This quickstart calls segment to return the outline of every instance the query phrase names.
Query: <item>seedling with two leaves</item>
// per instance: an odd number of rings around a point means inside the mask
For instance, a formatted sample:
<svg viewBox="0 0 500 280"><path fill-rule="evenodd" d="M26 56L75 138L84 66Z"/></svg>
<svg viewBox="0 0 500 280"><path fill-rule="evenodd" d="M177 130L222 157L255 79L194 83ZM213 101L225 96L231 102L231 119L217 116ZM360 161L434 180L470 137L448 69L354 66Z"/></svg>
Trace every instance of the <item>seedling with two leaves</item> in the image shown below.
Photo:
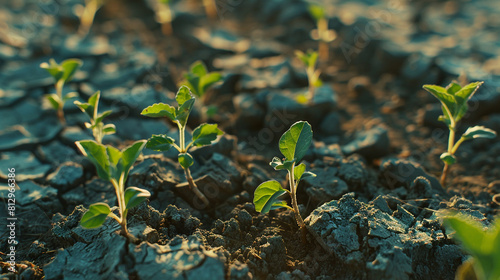
<svg viewBox="0 0 500 280"><path fill-rule="evenodd" d="M306 167L304 163L297 165L304 156L312 143L312 129L309 123L305 121L299 121L292 125L282 136L279 141L279 149L285 158L283 160L275 156L269 164L276 170L285 170L288 172L289 190L282 188L281 184L275 180L266 181L258 186L254 194L254 205L257 212L266 213L272 210L285 207L291 209L295 214L296 220L300 228L305 229L306 226L299 212L296 195L297 187L301 179L311 176L316 176L315 174L306 171ZM288 206L286 202L282 200L278 200L283 193L288 193L291 198L292 207Z"/></svg>
<svg viewBox="0 0 500 280"><path fill-rule="evenodd" d="M288 208L293 211L298 225L300 227L304 238L306 231L309 231L314 238L327 253L332 254L331 250L317 233L306 225L300 214L296 195L298 185L301 179L309 177L316 177L314 173L306 171L306 167L304 163L298 164L305 155L312 142L312 129L309 123L305 121L299 121L292 125L282 136L279 141L279 148L285 159L274 157L269 164L276 170L286 170L288 174L289 189L284 189L278 181L274 180L267 181L259 185L254 192L254 203L256 211L264 214L272 210L283 208ZM291 207L284 201L278 199L285 193L290 194L292 207Z"/></svg>
<svg viewBox="0 0 500 280"><path fill-rule="evenodd" d="M319 50L319 55L322 61L327 62L329 58L329 49L328 44L336 39L336 34L334 30L328 30L328 21L325 8L319 5L311 4L309 7L309 12L311 16L315 21L318 28L311 31L311 37L315 40L319 41L319 45L318 52Z"/></svg>
<svg viewBox="0 0 500 280"><path fill-rule="evenodd" d="M496 137L496 132L482 126L476 126L468 128L458 141L455 144L455 136L457 129L457 124L464 116L468 109L468 101L476 92L483 82L473 82L463 87L453 81L452 83L445 88L435 85L424 85L423 88L433 95L441 102L443 115L439 117L439 120L443 122L448 126L449 130L448 146L447 151L443 153L440 157L444 163L444 167L440 181L442 186L445 187L446 178L449 171L449 166L456 163L456 159L455 154L461 144L465 141L477 138L492 138Z"/></svg>
<svg viewBox="0 0 500 280"><path fill-rule="evenodd" d="M89 209L82 217L80 223L84 228L93 229L101 226L105 221L108 216L116 220L121 225L121 234L133 242L137 239L128 232L127 225L127 215L129 210L138 205L150 197L150 193L146 190L135 187L129 187L125 190L125 185L129 172L138 158L146 144L146 140L137 141L121 151L111 146L98 143L92 140L86 140L82 141L77 141L76 144L79 149L95 166L99 177L112 183L116 193L118 204L118 216L114 212L115 208L112 209L107 203L97 203L90 205Z"/></svg>
<svg viewBox="0 0 500 280"><path fill-rule="evenodd" d="M185 86L181 86L176 95L177 107L162 103L156 103L144 109L141 114L145 116L157 118L160 117L167 117L173 122L177 124L179 131L179 144L176 144L174 139L166 135L153 135L147 142L147 148L157 151L167 151L173 147L179 152L178 161L184 171L186 179L190 188L203 203L205 207L209 205L209 201L205 196L198 188L193 179L189 168L194 162L193 158L189 153L190 148L210 145L216 140L218 136L224 133L214 124L209 124L203 123L193 130L191 143L187 144L186 141L185 132L189 115L195 103L195 99L191 94L189 88Z"/></svg>
<svg viewBox="0 0 500 280"><path fill-rule="evenodd" d="M471 254L472 259L463 263L458 270L455 279L473 279L484 280L500 280L500 217L497 217L490 229L484 230L480 223L471 219L456 214L450 215L444 218L445 223L455 231L454 237L459 240L462 246L467 252Z"/></svg>
<svg viewBox="0 0 500 280"><path fill-rule="evenodd" d="M321 73L319 69L316 69L316 66L318 57L318 53L308 49L307 53L297 50L295 55L303 62L306 67L306 71L308 79L308 93L307 97L299 98L298 103L312 103L316 89L322 85L322 81L319 77Z"/></svg>
<svg viewBox="0 0 500 280"><path fill-rule="evenodd" d="M85 123L86 128L92 130L93 135L96 142L100 144L102 143L102 138L106 135L110 135L115 133L116 131L114 124L104 124L103 119L112 113L111 109L100 114L98 112L98 108L100 96L100 91L97 91L89 98L87 103L83 103L76 101L73 103L80 108L82 112L86 114L89 117L90 121Z"/></svg>
<svg viewBox="0 0 500 280"><path fill-rule="evenodd" d="M64 85L72 79L79 67L83 64L81 60L77 59L69 59L65 60L59 64L53 59L49 59L49 63L43 63L39 66L44 69L54 78L55 84L56 93L46 95L46 97L52 106L57 112L58 117L61 123L64 125L66 124L63 108L66 102L71 99L77 96L77 92L72 92L67 94L63 97L63 89Z"/></svg>
<svg viewBox="0 0 500 280"><path fill-rule="evenodd" d="M190 67L190 71L184 74L184 79L180 84L188 87L196 97L201 98L203 104L206 104L206 100L208 95L206 94L212 86L222 80L222 75L218 72L208 72L208 71L205 65L202 61L195 61ZM217 108L214 106L208 106L204 113L210 117L211 117L217 113Z"/></svg>

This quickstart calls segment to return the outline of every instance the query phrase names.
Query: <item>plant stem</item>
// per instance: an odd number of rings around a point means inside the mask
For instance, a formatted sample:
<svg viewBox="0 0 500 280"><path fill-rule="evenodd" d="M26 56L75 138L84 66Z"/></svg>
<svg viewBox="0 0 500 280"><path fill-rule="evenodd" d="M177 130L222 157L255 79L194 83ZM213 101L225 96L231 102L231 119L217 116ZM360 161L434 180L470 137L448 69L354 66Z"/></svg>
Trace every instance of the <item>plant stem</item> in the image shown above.
<svg viewBox="0 0 500 280"><path fill-rule="evenodd" d="M129 239L131 235L129 233L127 229L127 219L126 221L127 210L124 208L126 207L124 199L124 181L123 174L122 174L118 183L115 179L111 180L111 181L115 189L115 191L117 196L120 218L119 216L120 221L119 223L121 227L121 234Z"/></svg>
<svg viewBox="0 0 500 280"><path fill-rule="evenodd" d="M328 22L326 18L321 18L318 22L318 27L319 45L318 50L321 61L325 63L328 62L329 56L329 51L328 44L325 40L325 37L328 36Z"/></svg>
<svg viewBox="0 0 500 280"><path fill-rule="evenodd" d="M290 192L292 207L295 213L295 217L297 222L299 226L302 230L306 229L306 226L300 214L298 207L296 195L296 184L294 178L294 171L295 165L293 164L291 169L289 172Z"/></svg>
<svg viewBox="0 0 500 280"><path fill-rule="evenodd" d="M63 106L64 108L63 94L64 80L61 79L57 81L55 85L56 91L57 96L58 94L60 104L59 105L57 112L57 115L59 120L63 126L66 126L66 123L64 115Z"/></svg>
<svg viewBox="0 0 500 280"><path fill-rule="evenodd" d="M205 207L209 205L209 202L205 195L199 190L192 177L189 168L183 168L184 170L185 176L189 185L190 188L199 199L203 202Z"/></svg>
<svg viewBox="0 0 500 280"><path fill-rule="evenodd" d="M449 131L448 148L447 152L451 154L452 155L454 155L454 150L453 150L455 139L455 125L456 124L452 123L449 128ZM440 180L441 185L445 188L446 178L449 171L449 164L445 162L445 163L442 174Z"/></svg>
<svg viewBox="0 0 500 280"><path fill-rule="evenodd" d="M159 4L158 20L159 20L162 26L162 33L167 36L169 36L173 34L172 21L172 12L169 5L167 4Z"/></svg>
<svg viewBox="0 0 500 280"><path fill-rule="evenodd" d="M313 103L314 95L315 91L314 78L314 65L313 67L309 67L307 70L308 80L308 101L310 104Z"/></svg>

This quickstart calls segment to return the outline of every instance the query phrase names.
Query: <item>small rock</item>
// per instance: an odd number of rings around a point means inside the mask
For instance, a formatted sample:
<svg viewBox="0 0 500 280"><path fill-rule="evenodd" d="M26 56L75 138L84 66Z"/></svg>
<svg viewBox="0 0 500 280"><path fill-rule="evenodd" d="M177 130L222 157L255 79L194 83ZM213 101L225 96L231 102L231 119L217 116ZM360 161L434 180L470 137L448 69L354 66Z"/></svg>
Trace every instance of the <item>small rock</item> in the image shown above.
<svg viewBox="0 0 500 280"><path fill-rule="evenodd" d="M386 155L390 152L390 143L387 129L382 126L377 126L368 130L358 131L355 135L355 139L346 145L342 146L342 150L344 154L349 155L354 153L358 153L368 159L379 158Z"/></svg>
<svg viewBox="0 0 500 280"><path fill-rule="evenodd" d="M50 184L62 192L65 192L83 182L84 171L82 165L72 162L66 162L57 168L57 170L47 176L47 180L49 184Z"/></svg>

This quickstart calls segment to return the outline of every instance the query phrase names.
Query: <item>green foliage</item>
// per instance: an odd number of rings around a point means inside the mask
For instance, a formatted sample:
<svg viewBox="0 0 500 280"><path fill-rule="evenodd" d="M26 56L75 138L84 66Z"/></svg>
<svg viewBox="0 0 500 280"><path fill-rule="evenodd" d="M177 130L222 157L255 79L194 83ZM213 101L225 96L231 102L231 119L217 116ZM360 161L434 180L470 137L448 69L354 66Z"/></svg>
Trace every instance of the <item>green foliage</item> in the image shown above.
<svg viewBox="0 0 500 280"><path fill-rule="evenodd" d="M312 142L312 129L309 123L304 121L300 121L292 125L282 136L279 141L279 146L280 150L287 160L290 161L300 162L300 161L306 153L310 146Z"/></svg>
<svg viewBox="0 0 500 280"><path fill-rule="evenodd" d="M282 136L279 141L279 147L281 152L285 157L284 161L277 157L273 158L270 164L275 170L287 170L289 175L290 187L290 193L292 200L292 205L296 205L296 189L300 180L307 177L317 175L306 171L306 167L303 163L296 165L304 156L312 143L312 129L309 123L304 121L299 121L292 125ZM266 213L271 210L284 207L290 208L285 201L279 201L278 198L287 191L283 189L280 183L275 180L270 180L259 185L255 191L254 196L254 204L257 212ZM297 213L299 209L292 209Z"/></svg>
<svg viewBox="0 0 500 280"><path fill-rule="evenodd" d="M222 80L222 75L218 72L208 72L206 67L202 61L195 61L191 66L189 72L184 74L184 80L181 84L188 86L196 97L203 97L209 88L216 83Z"/></svg>
<svg viewBox="0 0 500 280"><path fill-rule="evenodd" d="M153 104L142 111L142 115L153 117L166 117L178 125L179 131L179 144L172 138L166 135L153 135L147 142L146 147L156 151L167 151L173 147L179 152L178 157L178 162L184 170L190 187L203 202L208 206L208 200L197 188L192 179L188 168L194 164L194 160L189 151L191 147L198 147L210 145L223 133L217 126L217 124L209 124L203 123L193 130L190 144L186 142L185 131L188 118L196 99L191 94L190 89L186 86L181 86L176 95L177 107L162 103Z"/></svg>
<svg viewBox="0 0 500 280"><path fill-rule="evenodd" d="M309 12L313 19L317 22L322 19L326 18L326 13L325 9L321 6L313 4L310 4L308 8Z"/></svg>
<svg viewBox="0 0 500 280"><path fill-rule="evenodd" d="M455 144L455 135L457 128L457 124L464 116L468 109L468 102L469 100L483 83L484 82L474 82L462 87L458 83L452 82L445 88L435 85L424 85L423 88L439 100L441 104L443 115L439 116L439 120L445 123L449 129L449 138L447 151L443 153L440 157L445 164L441 178L441 184L444 185L448 170L448 166L456 163L455 153L459 147L464 141L476 138L494 138L497 134L492 130L481 126L477 126L469 128L467 130Z"/></svg>
<svg viewBox="0 0 500 280"><path fill-rule="evenodd" d="M124 190L124 186L130 170L142 151L146 144L146 140L137 141L121 151L111 146L106 146L95 141L91 140L85 140L83 141L77 141L76 144L79 149L94 165L100 178L110 181L115 188L119 205L121 217L116 216L105 203L100 203L92 204L81 220L81 225L86 228L95 228L101 226L104 222L107 216L111 216L116 220L126 229L126 214L129 209L138 205L146 199L150 197L150 193L148 191L134 187L130 187Z"/></svg>
<svg viewBox="0 0 500 280"><path fill-rule="evenodd" d="M446 224L456 231L454 237L459 240L462 246L467 252L471 254L473 258L472 263L477 279L482 280L495 280L500 279L500 217L497 217L491 228L487 230L483 230L481 224L469 218L457 215L447 216L445 219Z"/></svg>
<svg viewBox="0 0 500 280"><path fill-rule="evenodd" d="M117 128L112 124L104 124L103 119L112 113L111 109L100 114L98 112L98 108L100 96L100 91L97 91L89 98L87 103L83 103L76 101L73 103L80 108L80 110L88 116L91 122L86 122L85 125L87 128L92 130L94 138L98 143L102 143L102 138L106 135L110 135L115 133Z"/></svg>
<svg viewBox="0 0 500 280"><path fill-rule="evenodd" d="M289 206L282 203L285 201L280 201L276 200L283 194L286 193L286 190L282 188L281 184L275 180L271 180L263 183L257 188L254 194L254 200L253 200L255 207L256 211L260 212L265 214L271 210L286 207L290 208Z"/></svg>
<svg viewBox="0 0 500 280"><path fill-rule="evenodd" d="M46 70L54 79L55 83L62 81L65 83L71 80L74 75L78 69L84 63L78 59L69 59L65 60L59 64L53 59L49 59L49 63L43 63L39 66Z"/></svg>
<svg viewBox="0 0 500 280"><path fill-rule="evenodd" d="M48 64L45 62L40 65L41 68L46 70L54 79L56 91L56 93L48 94L45 96L53 108L58 111L59 117L64 124L64 119L63 108L65 103L69 100L76 97L78 93L72 92L67 94L63 97L63 90L64 84L70 81L79 68L84 63L78 59L69 59L65 60L59 64L53 59L50 59Z"/></svg>
<svg viewBox="0 0 500 280"><path fill-rule="evenodd" d="M305 53L301 51L297 50L295 53L297 58L301 60L306 67L306 72L308 77L309 89L309 97L304 100L299 100L299 102L304 103L311 101L314 95L315 88L319 87L323 84L320 78L319 78L321 73L319 69L316 69L316 65L318 60L319 53L314 51L309 50Z"/></svg>
<svg viewBox="0 0 500 280"><path fill-rule="evenodd" d="M82 216L80 223L82 227L90 229L97 228L101 226L105 221L108 216L111 212L111 210L109 206L105 203L95 203L90 206L88 211Z"/></svg>

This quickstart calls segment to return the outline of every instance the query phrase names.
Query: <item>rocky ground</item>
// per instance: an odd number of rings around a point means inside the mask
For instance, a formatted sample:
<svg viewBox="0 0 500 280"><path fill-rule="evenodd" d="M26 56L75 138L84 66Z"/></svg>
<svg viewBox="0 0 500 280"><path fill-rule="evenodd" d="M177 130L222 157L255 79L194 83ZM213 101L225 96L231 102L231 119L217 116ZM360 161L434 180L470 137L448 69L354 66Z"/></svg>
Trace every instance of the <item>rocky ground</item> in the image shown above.
<svg viewBox="0 0 500 280"><path fill-rule="evenodd" d="M210 22L196 4L184 1L175 4L174 36L163 36L148 2L109 0L99 12L90 35L84 40L73 34L79 25L73 9L82 1L11 1L0 7L0 172L2 204L6 206L8 168L16 168L17 262L18 276L9 273L5 261L0 264L3 279L453 279L456 269L467 257L443 226L436 212L443 209L459 210L488 225L500 209L491 198L500 191L500 139L467 141L458 151L458 164L453 166L445 189L436 178L443 168L439 156L445 149L447 134L444 126L437 121L441 106L420 86L431 83L443 85L462 74L462 79L486 81L474 98L459 131L474 123L500 131L499 7L493 1L328 1L332 16L328 26L338 34L331 47L331 60L320 62L324 84L318 91L313 106L299 105L291 96L306 91L307 79L304 68L294 56L294 50L318 47L308 34L315 27L303 0L219 1L219 19ZM96 89L102 92L101 110L111 109L115 112L106 120L115 124L118 132L104 141L119 146L160 133L176 135L176 127L165 121L140 117L142 109L156 102L171 102L182 73L198 58L225 77L205 101L205 105L217 105L219 112L208 121L218 123L226 133L214 146L196 149L193 176L212 204L207 208L200 208L190 193L175 187L186 180L173 152L159 153L147 150L131 172L127 185L148 189L152 199L129 212L130 231L145 243L133 244L115 233L120 228L112 219L96 230L83 230L78 221L91 203L102 202L117 205L112 185L98 178L93 165L78 152L73 141L92 138L83 125L86 119L76 106L66 106L67 127L62 127L42 96L53 90L52 80L39 65L52 57L58 61L72 57L80 58L85 64L64 91L78 91L80 101L86 100ZM274 178L285 182L285 174L274 171L267 163L278 153L278 138L296 120L308 120L313 127L315 140L303 161L319 176L302 180L297 194L303 218L334 253L330 255L308 235L304 241L290 210L279 210L263 215L256 212L252 203L254 190L261 182ZM6 261L8 231L1 233L0 258ZM194 112L188 127L196 127L203 118L201 106ZM2 210L0 226L4 227L8 210Z"/></svg>

